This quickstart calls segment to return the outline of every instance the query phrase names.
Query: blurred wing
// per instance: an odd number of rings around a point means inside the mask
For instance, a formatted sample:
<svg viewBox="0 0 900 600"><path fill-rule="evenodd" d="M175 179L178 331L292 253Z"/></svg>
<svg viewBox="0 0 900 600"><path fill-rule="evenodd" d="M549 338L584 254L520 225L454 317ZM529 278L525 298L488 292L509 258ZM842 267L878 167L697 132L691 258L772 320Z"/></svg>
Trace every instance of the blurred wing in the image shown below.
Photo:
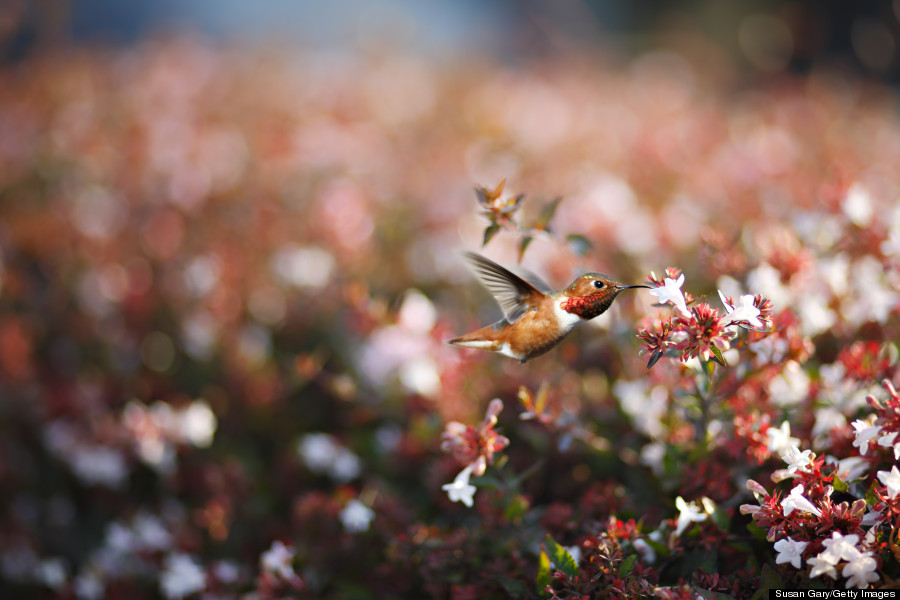
<svg viewBox="0 0 900 600"><path fill-rule="evenodd" d="M467 252L465 256L472 266L479 279L488 289L495 298L503 311L507 321L513 322L523 315L528 309L537 307L547 295L527 281L498 264L478 254Z"/></svg>
<svg viewBox="0 0 900 600"><path fill-rule="evenodd" d="M553 291L551 287L538 275L526 269L520 269L521 273L521 278L541 292L547 294L551 294Z"/></svg>

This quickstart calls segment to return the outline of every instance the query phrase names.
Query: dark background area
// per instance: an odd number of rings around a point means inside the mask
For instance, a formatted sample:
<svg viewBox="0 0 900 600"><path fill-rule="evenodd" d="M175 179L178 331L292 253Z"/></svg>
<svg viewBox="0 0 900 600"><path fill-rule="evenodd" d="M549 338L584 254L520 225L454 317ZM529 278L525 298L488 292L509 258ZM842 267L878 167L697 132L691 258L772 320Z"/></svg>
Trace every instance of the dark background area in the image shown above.
<svg viewBox="0 0 900 600"><path fill-rule="evenodd" d="M252 44L277 43L317 49L371 49L373 43L399 46L442 58L456 59L472 54L493 56L508 63L563 50L600 48L629 55L684 32L700 36L747 67L747 73L785 71L802 73L824 63L850 69L882 81L897 83L900 67L897 57L900 34L900 0L767 2L698 0L684 2L585 0L555 2L496 0L481 2L475 0L419 2L411 0L385 0L375 3L358 0L342 0L327 3L268 0L259 3L236 0L161 1L149 3L115 2L104 0L4 0L0 22L0 44L3 60L10 61L61 44L129 44L159 32L195 31L220 39Z"/></svg>

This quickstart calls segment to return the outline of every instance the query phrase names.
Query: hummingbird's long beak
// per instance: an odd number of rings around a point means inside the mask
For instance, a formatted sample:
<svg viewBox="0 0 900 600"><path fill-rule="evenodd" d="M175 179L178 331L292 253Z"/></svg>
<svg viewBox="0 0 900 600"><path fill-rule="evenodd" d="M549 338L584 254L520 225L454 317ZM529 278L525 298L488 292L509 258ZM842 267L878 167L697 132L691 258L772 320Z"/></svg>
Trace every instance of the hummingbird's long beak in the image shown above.
<svg viewBox="0 0 900 600"><path fill-rule="evenodd" d="M619 290L629 289L642 288L651 289L651 287L646 285L630 285L626 286L618 286Z"/></svg>

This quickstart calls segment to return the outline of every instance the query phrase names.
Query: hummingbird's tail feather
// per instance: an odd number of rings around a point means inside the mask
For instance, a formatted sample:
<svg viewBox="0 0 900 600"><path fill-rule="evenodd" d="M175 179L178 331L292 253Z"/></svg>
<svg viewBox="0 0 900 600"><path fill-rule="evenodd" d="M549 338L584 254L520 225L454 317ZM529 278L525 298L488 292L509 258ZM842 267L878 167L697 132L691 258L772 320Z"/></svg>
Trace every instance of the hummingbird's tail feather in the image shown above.
<svg viewBox="0 0 900 600"><path fill-rule="evenodd" d="M501 348L501 343L497 338L497 334L498 328L491 326L487 326L447 341L451 344L466 347L491 351L497 351Z"/></svg>
<svg viewBox="0 0 900 600"><path fill-rule="evenodd" d="M501 332L508 323L505 319L493 325L485 327L448 341L451 344L469 348L497 352L524 362L527 358L526 354L513 349L509 340L502 339Z"/></svg>
<svg viewBox="0 0 900 600"><path fill-rule="evenodd" d="M495 340L473 339L466 339L466 335L461 337L449 340L447 343L451 344L475 349L479 349L491 351L496 351L500 349L500 343Z"/></svg>

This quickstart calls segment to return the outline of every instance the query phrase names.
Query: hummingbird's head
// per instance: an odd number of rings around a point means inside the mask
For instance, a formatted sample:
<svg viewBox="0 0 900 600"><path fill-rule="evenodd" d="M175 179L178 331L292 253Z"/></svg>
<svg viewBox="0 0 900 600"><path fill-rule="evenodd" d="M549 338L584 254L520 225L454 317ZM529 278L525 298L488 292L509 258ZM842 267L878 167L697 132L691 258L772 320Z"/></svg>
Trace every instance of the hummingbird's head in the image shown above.
<svg viewBox="0 0 900 600"><path fill-rule="evenodd" d="M565 300L561 303L561 307L568 312L575 314L586 320L594 318L607 310L620 292L627 289L649 287L642 285L625 285L607 275L600 273L587 273L577 278L564 292Z"/></svg>

